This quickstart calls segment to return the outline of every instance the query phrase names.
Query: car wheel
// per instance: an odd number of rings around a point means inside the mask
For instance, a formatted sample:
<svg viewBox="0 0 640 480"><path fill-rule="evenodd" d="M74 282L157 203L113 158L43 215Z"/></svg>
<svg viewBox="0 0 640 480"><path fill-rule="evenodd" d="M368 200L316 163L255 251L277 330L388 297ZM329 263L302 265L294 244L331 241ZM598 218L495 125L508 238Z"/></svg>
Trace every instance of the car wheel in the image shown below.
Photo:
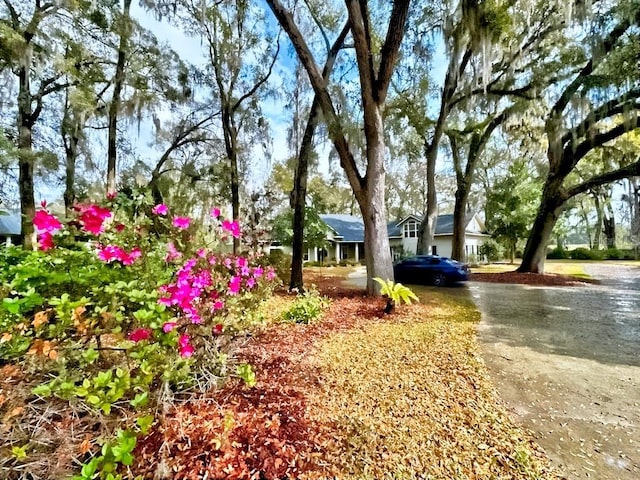
<svg viewBox="0 0 640 480"><path fill-rule="evenodd" d="M436 286L440 286L444 285L446 281L446 277L441 273L436 273L433 278L433 284Z"/></svg>

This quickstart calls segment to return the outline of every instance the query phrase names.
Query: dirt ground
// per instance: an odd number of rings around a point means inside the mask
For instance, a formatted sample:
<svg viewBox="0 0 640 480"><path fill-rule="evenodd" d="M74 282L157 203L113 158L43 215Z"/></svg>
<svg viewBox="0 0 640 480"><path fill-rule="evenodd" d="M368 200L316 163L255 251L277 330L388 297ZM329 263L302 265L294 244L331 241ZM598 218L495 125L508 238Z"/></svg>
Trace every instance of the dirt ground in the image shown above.
<svg viewBox="0 0 640 480"><path fill-rule="evenodd" d="M484 358L500 395L518 420L528 428L562 474L569 479L632 480L640 479L640 287L640 268L612 266L604 270L596 268L592 275L602 281L600 285L578 284L553 280L546 282L538 277L517 282L527 285L511 285L470 281L469 292L483 314L483 319L479 327L479 338ZM493 278L489 281L499 282L501 278Z"/></svg>

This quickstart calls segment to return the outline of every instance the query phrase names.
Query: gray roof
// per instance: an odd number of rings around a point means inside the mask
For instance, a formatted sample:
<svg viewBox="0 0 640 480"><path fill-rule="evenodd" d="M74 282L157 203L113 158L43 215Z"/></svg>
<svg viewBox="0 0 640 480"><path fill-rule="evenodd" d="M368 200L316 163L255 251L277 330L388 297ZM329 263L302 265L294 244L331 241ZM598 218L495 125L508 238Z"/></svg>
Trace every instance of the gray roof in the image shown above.
<svg viewBox="0 0 640 480"><path fill-rule="evenodd" d="M454 214L444 214L437 217L435 235L452 235L453 233ZM415 215L411 215L403 219L388 223L387 228L389 237L398 237L402 236L402 231L401 227L410 217L420 222L422 217ZM468 225L474 215L469 215L465 220L465 224Z"/></svg>
<svg viewBox="0 0 640 480"><path fill-rule="evenodd" d="M341 242L364 242L364 225L362 219L359 217L341 214L323 214L319 217L341 237Z"/></svg>
<svg viewBox="0 0 640 480"><path fill-rule="evenodd" d="M19 236L21 233L21 218L20 214L16 213L10 213L0 212L0 235L5 236Z"/></svg>
<svg viewBox="0 0 640 480"><path fill-rule="evenodd" d="M356 216L337 214L322 214L320 216L323 221L336 232L342 242L364 242L364 225L361 218ZM453 214L444 214L437 217L436 229L435 235L453 235ZM410 219L421 221L421 217L416 215L410 215L402 219L387 223L387 231L389 237L402 237L402 225ZM473 216L468 216L466 220L467 226L473 217Z"/></svg>

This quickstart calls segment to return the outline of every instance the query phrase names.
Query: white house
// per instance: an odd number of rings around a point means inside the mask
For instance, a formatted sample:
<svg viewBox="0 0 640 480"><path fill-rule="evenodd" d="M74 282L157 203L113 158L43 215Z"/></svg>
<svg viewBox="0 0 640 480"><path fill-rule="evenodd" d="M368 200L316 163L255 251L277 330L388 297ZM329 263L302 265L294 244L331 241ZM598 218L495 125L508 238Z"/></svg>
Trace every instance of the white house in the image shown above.
<svg viewBox="0 0 640 480"><path fill-rule="evenodd" d="M364 258L364 225L361 217L339 214L325 214L319 216L328 225L327 246L322 249L309 249L304 260L313 261L336 261L346 260L358 262ZM388 223L387 228L392 256L395 259L416 253L418 232L421 219L414 215L409 215L403 219ZM451 256L453 232L453 215L440 215L437 220L432 253L447 257ZM465 260L478 253L479 248L490 236L487 232L481 219L476 215L468 216L465 234Z"/></svg>
<svg viewBox="0 0 640 480"><path fill-rule="evenodd" d="M388 223L387 228L391 250L394 258L404 255L416 253L418 233L421 221L421 217L410 215L398 221ZM453 214L439 215L437 218L431 254L450 257L452 252L453 228ZM477 256L479 248L490 236L487 232L483 221L474 213L466 218L464 253L467 261L472 255Z"/></svg>

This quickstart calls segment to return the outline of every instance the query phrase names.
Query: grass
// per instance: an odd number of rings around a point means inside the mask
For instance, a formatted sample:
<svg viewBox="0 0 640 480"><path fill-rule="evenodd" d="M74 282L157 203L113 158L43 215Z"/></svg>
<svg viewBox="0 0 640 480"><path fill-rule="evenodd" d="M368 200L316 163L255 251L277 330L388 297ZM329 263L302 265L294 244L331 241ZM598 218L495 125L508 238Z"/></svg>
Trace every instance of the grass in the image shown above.
<svg viewBox="0 0 640 480"><path fill-rule="evenodd" d="M547 260L545 263L545 273L549 274L568 275L587 279L591 277L585 272L584 267L585 262L576 260ZM478 266L472 268L472 273L495 273L514 272L520 264L517 262L513 264L498 263Z"/></svg>

